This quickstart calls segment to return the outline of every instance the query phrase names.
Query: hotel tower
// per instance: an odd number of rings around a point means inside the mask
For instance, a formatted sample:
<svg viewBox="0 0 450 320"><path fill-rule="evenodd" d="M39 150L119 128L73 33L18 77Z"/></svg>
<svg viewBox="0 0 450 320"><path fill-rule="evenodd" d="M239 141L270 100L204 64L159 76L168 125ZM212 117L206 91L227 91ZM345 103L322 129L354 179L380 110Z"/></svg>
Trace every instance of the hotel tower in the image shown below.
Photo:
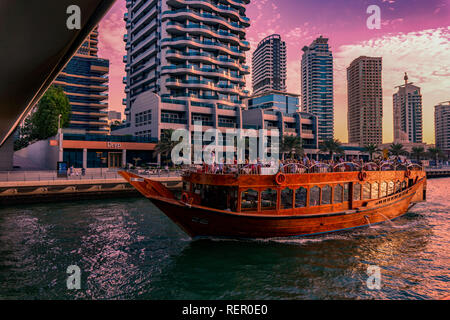
<svg viewBox="0 0 450 320"><path fill-rule="evenodd" d="M439 104L435 106L435 139L436 147L442 151L448 156L450 156L450 101L446 101Z"/></svg>
<svg viewBox="0 0 450 320"><path fill-rule="evenodd" d="M422 143L423 135L422 110L422 97L419 86L415 86L411 83L408 83L408 77L405 71L404 80L405 84L397 87L399 91L393 95L393 109L394 131L394 142L406 143L410 142L415 143Z"/></svg>
<svg viewBox="0 0 450 320"><path fill-rule="evenodd" d="M183 128L192 131L194 123L202 123L204 130L211 128L242 128L241 110L244 105L243 99L249 95L245 90L245 75L249 74L245 54L250 48L249 42L245 41L246 29L250 25L245 13L249 0L128 0L126 4L128 11L124 17L127 29L124 39L126 43L127 54L124 58L127 75L123 80L126 85L125 113L129 127L133 135L160 138L161 130Z"/></svg>
<svg viewBox="0 0 450 320"><path fill-rule="evenodd" d="M286 46L285 42L281 40L281 36L277 34L273 34L263 39L258 45L252 56L252 73L253 95L256 95L272 91L277 91L286 92Z"/></svg>
<svg viewBox="0 0 450 320"><path fill-rule="evenodd" d="M347 70L348 106L348 135L349 143L355 143L364 146L371 144L379 145L382 144L382 128L383 106L382 83L382 57L374 57L360 56L351 63Z"/></svg>
<svg viewBox="0 0 450 320"><path fill-rule="evenodd" d="M312 42L310 46L303 47L303 53L301 63L301 82L302 104L302 111L314 114L318 117L318 133L320 141L334 138L334 115L333 92L333 56L328 44L328 39L321 36Z"/></svg>
<svg viewBox="0 0 450 320"><path fill-rule="evenodd" d="M109 60L102 59L98 58L98 29L96 27L56 79L54 85L62 87L70 102L71 108L71 113L69 126L63 131L78 134L98 134L105 135L109 133L107 108L108 110L108 84Z"/></svg>

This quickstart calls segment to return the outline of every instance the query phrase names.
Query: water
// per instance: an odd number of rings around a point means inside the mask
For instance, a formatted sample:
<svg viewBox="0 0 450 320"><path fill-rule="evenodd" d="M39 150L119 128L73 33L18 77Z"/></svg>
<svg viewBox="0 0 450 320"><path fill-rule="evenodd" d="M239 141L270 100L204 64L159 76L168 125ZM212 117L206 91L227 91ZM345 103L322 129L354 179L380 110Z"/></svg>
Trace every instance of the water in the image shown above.
<svg viewBox="0 0 450 320"><path fill-rule="evenodd" d="M146 199L136 199L89 201L60 204L31 205L0 208L0 298L5 299L269 299L433 299L450 295L450 230L448 189L450 178L428 180L428 202L416 206L406 215L394 221L348 232L308 238L243 241L213 239L192 241ZM77 291L68 291L66 285L68 265L78 265L82 271L82 289ZM381 290L367 289L367 266L376 265L381 268Z"/></svg>

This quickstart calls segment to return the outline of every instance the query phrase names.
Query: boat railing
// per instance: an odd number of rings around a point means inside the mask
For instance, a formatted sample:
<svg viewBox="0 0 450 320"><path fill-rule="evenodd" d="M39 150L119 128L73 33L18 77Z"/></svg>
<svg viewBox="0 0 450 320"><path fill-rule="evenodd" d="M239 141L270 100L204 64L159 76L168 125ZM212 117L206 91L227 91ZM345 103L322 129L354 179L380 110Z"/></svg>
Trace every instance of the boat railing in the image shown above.
<svg viewBox="0 0 450 320"><path fill-rule="evenodd" d="M286 164L281 167L280 168L280 172L285 173L307 173L309 172L309 168L306 166L302 164L298 163L288 163L290 164Z"/></svg>
<svg viewBox="0 0 450 320"><path fill-rule="evenodd" d="M367 171L396 171L400 170L404 171L409 170L423 170L423 167L417 164L399 164L387 162L380 165L374 162L370 162L362 164L351 162L343 162L335 165L326 163L317 162L310 167L300 163L289 163L279 166L258 163L252 164L235 164L193 165L186 167L184 172L188 174L192 172L197 173L220 174L258 175L272 175L280 172L286 174L319 173L344 172Z"/></svg>
<svg viewBox="0 0 450 320"><path fill-rule="evenodd" d="M343 172L360 171L361 166L359 164L352 162L343 162L338 164L333 167L333 172Z"/></svg>
<svg viewBox="0 0 450 320"><path fill-rule="evenodd" d="M409 164L407 167L408 170L415 170L422 171L424 170L423 166L420 165L415 163L411 163L413 164Z"/></svg>
<svg viewBox="0 0 450 320"><path fill-rule="evenodd" d="M362 169L366 171L380 171L380 166L374 162L368 162L363 165Z"/></svg>

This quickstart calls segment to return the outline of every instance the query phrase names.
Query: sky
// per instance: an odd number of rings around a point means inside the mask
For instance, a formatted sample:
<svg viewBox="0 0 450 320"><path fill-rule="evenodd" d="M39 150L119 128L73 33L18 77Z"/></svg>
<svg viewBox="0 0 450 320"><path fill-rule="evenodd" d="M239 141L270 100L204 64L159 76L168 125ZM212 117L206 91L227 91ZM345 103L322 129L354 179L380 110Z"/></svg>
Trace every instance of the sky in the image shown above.
<svg viewBox="0 0 450 320"><path fill-rule="evenodd" d="M434 143L434 106L439 103L450 100L450 0L251 0L246 13L250 20L251 25L247 30L247 39L251 45L251 49L247 54L247 65L251 67L251 54L260 40L271 34L280 34L287 47L287 86L288 92L300 94L300 64L303 45L310 45L313 40L321 35L328 38L334 59L334 73L335 137L343 142L348 142L347 127L347 92L346 69L352 60L362 55L382 57L383 101L383 142L388 143L393 141L393 118L392 95L396 91L395 87L404 83L404 72L408 73L409 81L421 87L423 102L424 143ZM125 75L123 57L126 53L123 36L126 32L123 16L126 11L125 0L117 0L113 7L101 22L99 28L99 57L110 60L110 81L109 104L110 110L125 111L121 101L125 96L122 79ZM376 5L380 7L381 22L380 29L369 29L366 22L373 13L366 13L369 5ZM251 91L251 75L246 77L247 89Z"/></svg>

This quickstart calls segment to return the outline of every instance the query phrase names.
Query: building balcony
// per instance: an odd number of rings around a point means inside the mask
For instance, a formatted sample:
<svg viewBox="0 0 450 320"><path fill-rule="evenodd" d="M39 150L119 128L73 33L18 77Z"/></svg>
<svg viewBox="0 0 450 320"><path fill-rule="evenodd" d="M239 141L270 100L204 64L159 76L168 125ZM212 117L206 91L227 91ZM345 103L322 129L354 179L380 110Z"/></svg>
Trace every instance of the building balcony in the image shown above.
<svg viewBox="0 0 450 320"><path fill-rule="evenodd" d="M167 38L162 40L161 42L162 47L171 46L169 47L181 46L185 47L187 45L193 46L199 48L205 48L214 50L218 50L225 53L238 58L245 59L245 53L241 51L238 47L234 47L225 45L216 41L207 40L205 41L194 40L193 38L189 37L177 37L175 38Z"/></svg>
<svg viewBox="0 0 450 320"><path fill-rule="evenodd" d="M163 21L168 20L166 19L177 20L178 18L183 21L185 21L187 17L191 20L195 20L199 22L211 22L219 24L225 27L238 32L243 35L245 35L245 26L235 22L231 22L224 18L218 15L209 13L203 13L201 14L188 9L180 9L173 11L167 11L163 12Z"/></svg>

